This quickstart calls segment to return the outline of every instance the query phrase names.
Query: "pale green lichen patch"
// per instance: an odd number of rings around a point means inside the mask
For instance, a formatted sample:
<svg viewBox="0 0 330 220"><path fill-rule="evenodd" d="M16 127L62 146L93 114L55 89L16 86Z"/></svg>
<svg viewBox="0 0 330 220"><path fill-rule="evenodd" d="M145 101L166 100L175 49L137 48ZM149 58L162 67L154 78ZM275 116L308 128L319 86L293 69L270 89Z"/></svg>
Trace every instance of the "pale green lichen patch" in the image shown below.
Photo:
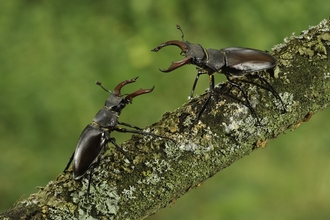
<svg viewBox="0 0 330 220"><path fill-rule="evenodd" d="M287 77L290 76L290 72L282 72L281 76L282 74L281 79L283 84L290 84L291 83L289 78Z"/></svg>
<svg viewBox="0 0 330 220"><path fill-rule="evenodd" d="M224 127L224 131L228 134L232 134L233 131L235 133L242 123L246 123L242 121L245 121L249 123L248 126L253 125L253 126L257 123L257 119L252 117L249 110L245 105L236 103L229 103L227 109L224 113L225 117L226 115L226 120L222 124ZM249 118L248 120L246 119Z"/></svg>
<svg viewBox="0 0 330 220"><path fill-rule="evenodd" d="M253 137L254 136L259 136L260 134L261 129L263 129L262 126L257 126L257 123L256 118L251 115L248 115L248 117L239 119L234 117L229 117L227 121L222 123L225 129L225 131L229 136L233 137L237 140L239 141L243 141ZM262 123L266 123L267 119L266 117L260 119Z"/></svg>
<svg viewBox="0 0 330 220"><path fill-rule="evenodd" d="M274 51L278 50L279 51L285 47L289 47L289 50L281 55L280 58L281 58L280 63L285 66L290 66L290 62L293 58L295 53L298 53L303 56L308 56L306 57L311 58L317 55L321 59L327 59L327 51L325 45L329 45L330 38L328 20L322 20L319 24L315 26L311 26L308 30L302 31L300 35L296 36L294 32L291 36L284 39L285 44L280 44L273 47ZM306 41L302 44L291 44L291 41L295 42L298 41Z"/></svg>
<svg viewBox="0 0 330 220"><path fill-rule="evenodd" d="M70 195L72 197L72 201L77 207L79 219L83 219L88 216L91 220L92 218L99 219L103 216L108 218L116 215L119 209L119 203L121 198L117 191L117 187L113 186L106 181L109 177L109 171L104 169L105 168L101 166L99 166L94 169L93 173L92 178L89 197L87 195L88 183L89 173L83 177L80 181L81 183L81 187L73 191ZM106 160L104 156L100 159Z"/></svg>
<svg viewBox="0 0 330 220"><path fill-rule="evenodd" d="M155 159L151 161L146 161L145 164L148 168L149 172L147 173L145 173L145 177L139 180L138 181L139 184L155 185L162 180L163 180L163 176L162 178L161 174L168 172L172 170L171 165L170 163L164 160L160 159Z"/></svg>
<svg viewBox="0 0 330 220"><path fill-rule="evenodd" d="M183 152L187 151L192 152L197 155L205 154L207 152L211 151L213 149L213 145L207 146L201 146L196 144L192 142L184 142L186 143L182 143L178 146L181 151Z"/></svg>
<svg viewBox="0 0 330 220"><path fill-rule="evenodd" d="M286 112L288 113L292 112L293 108L295 105L294 96L293 94L288 92L283 92L285 93L279 93L279 95L281 98L284 104ZM279 109L283 109L282 103L277 99L276 99L273 101L278 110Z"/></svg>
<svg viewBox="0 0 330 220"><path fill-rule="evenodd" d="M36 199L36 197L32 195L33 196L29 197L29 199L19 201L19 202L17 203L22 204L26 206L36 205L40 202Z"/></svg>
<svg viewBox="0 0 330 220"><path fill-rule="evenodd" d="M330 77L330 72L325 72L323 75L324 80L325 79L329 79Z"/></svg>
<svg viewBox="0 0 330 220"><path fill-rule="evenodd" d="M73 198L73 202L78 206L79 216L93 216L92 212L96 213L98 217L101 216L111 216L116 214L119 208L118 204L120 200L120 196L117 193L117 188L109 186L108 182L104 181L96 185L94 184L91 186L90 195L89 197L86 196L88 183L87 179L83 179L83 187L78 191L73 192L71 195Z"/></svg>
<svg viewBox="0 0 330 220"><path fill-rule="evenodd" d="M137 189L133 186L129 186L129 189L123 189L122 193L125 199L135 199L137 198L134 194L136 190Z"/></svg>

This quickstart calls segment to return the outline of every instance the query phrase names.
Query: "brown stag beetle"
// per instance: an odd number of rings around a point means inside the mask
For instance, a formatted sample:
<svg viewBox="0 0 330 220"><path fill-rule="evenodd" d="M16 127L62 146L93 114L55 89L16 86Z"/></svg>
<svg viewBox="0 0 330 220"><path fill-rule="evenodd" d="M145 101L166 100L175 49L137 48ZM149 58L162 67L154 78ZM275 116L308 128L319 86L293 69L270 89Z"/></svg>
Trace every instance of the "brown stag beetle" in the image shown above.
<svg viewBox="0 0 330 220"><path fill-rule="evenodd" d="M245 76L257 77L261 82L265 83L274 96L281 102L284 112L286 112L283 101L274 88L270 85L268 81L259 74L257 72L275 68L277 63L277 59L271 55L263 51L247 48L234 47L219 49L204 49L200 44L194 44L184 40L184 33L178 24L177 28L182 32L182 41L175 40L171 40L161 44L151 51L157 52L162 48L171 45L179 47L185 56L183 60L175 62L167 69L159 71L166 72L170 72L178 68L187 64L193 64L199 67L198 72L193 85L189 99L192 98L198 79L201 74L208 74L210 83L209 91L209 95L198 114L196 120L198 121L214 93L214 73L223 73L231 85L238 88L242 93L246 101L246 105L257 119L259 125L260 121L255 111L251 105L247 96L240 84L235 83L233 79Z"/></svg>
<svg viewBox="0 0 330 220"><path fill-rule="evenodd" d="M117 121L121 113L127 104L131 103L133 98L140 95L152 92L154 88L148 89L140 89L124 97L121 94L121 90L124 85L135 82L138 77L132 79L123 81L116 86L113 92L104 88L99 81L95 83L111 94L106 101L104 106L95 116L92 123L86 126L86 128L82 132L75 150L72 155L64 171L65 172L69 167L73 160L73 178L77 180L84 176L84 174L90 169L87 193L89 197L90 186L93 169L97 163L101 154L106 150L106 146L110 142L134 165L132 160L128 157L123 149L116 143L115 138L110 137L110 133L114 131L128 133L132 133L146 135L151 135L157 137L161 137L151 133L141 131L143 130L133 125ZM135 129L135 130L117 127L120 125L128 127Z"/></svg>

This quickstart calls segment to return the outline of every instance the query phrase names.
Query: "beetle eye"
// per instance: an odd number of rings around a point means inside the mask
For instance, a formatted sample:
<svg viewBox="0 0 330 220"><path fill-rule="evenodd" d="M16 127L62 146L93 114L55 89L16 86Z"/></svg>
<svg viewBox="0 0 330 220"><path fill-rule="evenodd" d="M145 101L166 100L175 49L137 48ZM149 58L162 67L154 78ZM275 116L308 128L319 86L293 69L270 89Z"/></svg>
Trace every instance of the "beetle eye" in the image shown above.
<svg viewBox="0 0 330 220"><path fill-rule="evenodd" d="M193 58L193 63L195 63L197 65L201 64L201 59L199 58L193 57L192 60Z"/></svg>

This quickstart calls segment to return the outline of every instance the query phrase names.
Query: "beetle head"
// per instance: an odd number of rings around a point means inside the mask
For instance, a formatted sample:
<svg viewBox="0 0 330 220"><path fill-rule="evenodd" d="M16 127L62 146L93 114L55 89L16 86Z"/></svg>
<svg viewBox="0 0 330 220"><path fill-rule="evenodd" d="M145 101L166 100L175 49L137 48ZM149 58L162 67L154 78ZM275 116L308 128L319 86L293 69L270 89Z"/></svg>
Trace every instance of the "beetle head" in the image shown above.
<svg viewBox="0 0 330 220"><path fill-rule="evenodd" d="M113 92L104 88L99 81L95 83L98 85L106 91L111 93L110 94L110 95L106 101L105 104L108 108L116 112L120 112L127 104L131 103L133 98L140 95L147 93L149 93L153 91L154 87L150 89L140 89L124 97L121 94L121 90L124 85L135 82L138 77L132 79L123 81L116 86Z"/></svg>

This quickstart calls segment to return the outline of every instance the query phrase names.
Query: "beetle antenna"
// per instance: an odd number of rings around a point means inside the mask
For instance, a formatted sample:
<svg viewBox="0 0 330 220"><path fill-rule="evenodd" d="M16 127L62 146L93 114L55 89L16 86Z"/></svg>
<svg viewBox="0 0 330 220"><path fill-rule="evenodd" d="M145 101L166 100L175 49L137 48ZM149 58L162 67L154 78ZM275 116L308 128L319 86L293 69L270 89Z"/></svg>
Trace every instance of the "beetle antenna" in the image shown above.
<svg viewBox="0 0 330 220"><path fill-rule="evenodd" d="M111 92L112 91L108 90L102 86L102 83L98 81L94 82L104 90L107 92Z"/></svg>
<svg viewBox="0 0 330 220"><path fill-rule="evenodd" d="M184 33L180 26L181 25L176 25L177 29L180 30L181 34L182 34L181 39L182 37L182 41L184 41Z"/></svg>

